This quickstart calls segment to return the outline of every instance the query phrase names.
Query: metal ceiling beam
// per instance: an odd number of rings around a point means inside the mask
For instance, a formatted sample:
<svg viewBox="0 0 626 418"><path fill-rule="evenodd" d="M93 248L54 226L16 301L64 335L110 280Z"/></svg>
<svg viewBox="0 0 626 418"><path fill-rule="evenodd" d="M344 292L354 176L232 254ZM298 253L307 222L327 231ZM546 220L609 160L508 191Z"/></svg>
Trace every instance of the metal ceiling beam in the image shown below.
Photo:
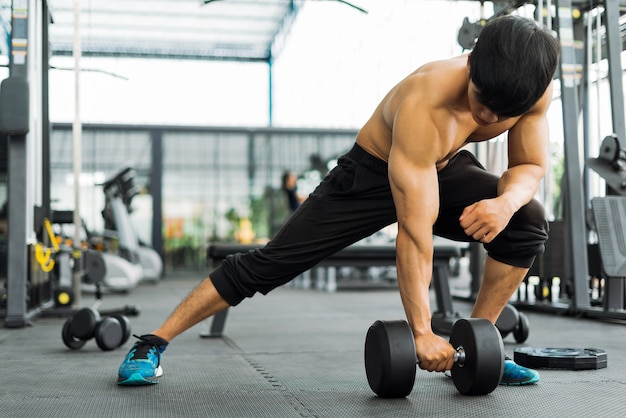
<svg viewBox="0 0 626 418"><path fill-rule="evenodd" d="M303 0L273 0L267 1L233 0L212 2L208 5L203 5L196 0L182 0L174 2L167 0L157 0L149 2L136 0L112 0L105 2L92 2L83 10L84 56L99 57L111 57L249 61L268 61L281 50L295 17L296 11ZM73 0L50 0L53 8L53 23L51 30L52 55L67 56L72 54L73 14Z"/></svg>
<svg viewBox="0 0 626 418"><path fill-rule="evenodd" d="M87 50L83 50L83 56L88 57L136 58L157 59L190 60L226 61L243 62L267 62L266 54L266 50L258 51L251 51L243 50L239 46L231 48L218 48L208 51L188 50L184 50L180 48L172 48L170 49L162 48L158 50L154 49L135 47L126 47L123 49L103 48ZM65 48L61 47L54 50L54 56L72 56L71 48Z"/></svg>
<svg viewBox="0 0 626 418"><path fill-rule="evenodd" d="M289 8L282 18L276 29L275 33L273 34L271 43L268 46L268 50L270 54L268 57L268 61L272 60L278 56L282 50L285 44L291 29L295 21L297 15L303 3L303 0L291 0Z"/></svg>

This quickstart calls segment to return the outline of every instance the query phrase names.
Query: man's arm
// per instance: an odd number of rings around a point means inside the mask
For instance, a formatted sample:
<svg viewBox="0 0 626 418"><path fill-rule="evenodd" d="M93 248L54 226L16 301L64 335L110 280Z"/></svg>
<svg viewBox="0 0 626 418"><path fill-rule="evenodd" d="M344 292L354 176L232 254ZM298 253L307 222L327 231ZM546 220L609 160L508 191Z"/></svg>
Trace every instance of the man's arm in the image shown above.
<svg viewBox="0 0 626 418"><path fill-rule="evenodd" d="M430 371L444 371L452 368L454 350L449 343L432 332L429 296L429 286L432 275L433 246L432 237L432 228L438 214L439 204L439 193L436 163L441 157L437 139L437 130L428 115L419 116L419 110L415 105L403 104L396 112L393 125L393 141L389 156L389 177L398 219L398 234L396 239L398 284L404 309L415 338L416 348L420 367ZM414 120L420 120L420 124L416 124Z"/></svg>
<svg viewBox="0 0 626 418"><path fill-rule="evenodd" d="M552 96L552 86L550 85L542 97L529 113L521 117L519 121L508 131L508 168L502 175L498 184L498 197L477 202L465 208L460 218L460 222L467 235L484 243L492 241L506 226L513 215L533 198L537 191L541 180L545 174L547 162L547 149L549 135L547 117L547 112Z"/></svg>

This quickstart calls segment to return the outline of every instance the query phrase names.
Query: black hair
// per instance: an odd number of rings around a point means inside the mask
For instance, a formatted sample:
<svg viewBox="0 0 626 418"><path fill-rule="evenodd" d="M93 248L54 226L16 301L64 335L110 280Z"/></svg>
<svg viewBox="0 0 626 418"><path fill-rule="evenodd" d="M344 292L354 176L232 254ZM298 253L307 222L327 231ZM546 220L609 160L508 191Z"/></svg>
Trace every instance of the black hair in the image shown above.
<svg viewBox="0 0 626 418"><path fill-rule="evenodd" d="M485 25L469 58L471 80L477 88L478 100L498 116L509 117L519 116L528 111L541 97L550 83L555 73L559 56L559 43L551 33L542 29L532 20L518 16L508 15L496 18Z"/></svg>

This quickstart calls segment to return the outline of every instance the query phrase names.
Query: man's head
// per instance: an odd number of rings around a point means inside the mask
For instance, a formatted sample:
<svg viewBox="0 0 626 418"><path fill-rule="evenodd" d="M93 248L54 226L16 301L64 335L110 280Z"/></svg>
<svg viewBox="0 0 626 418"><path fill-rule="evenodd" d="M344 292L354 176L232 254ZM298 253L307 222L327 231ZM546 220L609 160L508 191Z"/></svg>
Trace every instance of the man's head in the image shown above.
<svg viewBox="0 0 626 418"><path fill-rule="evenodd" d="M529 19L517 16L508 15L491 20L482 30L476 45L469 57L470 79L478 90L478 100L500 117L509 117L518 116L528 111L541 97L552 80L558 63L559 49L558 41L548 32L539 28L535 22Z"/></svg>

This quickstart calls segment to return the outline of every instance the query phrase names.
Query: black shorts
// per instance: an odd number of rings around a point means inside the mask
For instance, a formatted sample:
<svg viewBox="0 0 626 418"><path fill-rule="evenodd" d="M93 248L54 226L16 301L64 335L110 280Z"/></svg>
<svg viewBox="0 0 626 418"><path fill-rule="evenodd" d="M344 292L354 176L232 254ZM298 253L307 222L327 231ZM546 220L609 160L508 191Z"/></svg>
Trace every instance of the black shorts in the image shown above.
<svg viewBox="0 0 626 418"><path fill-rule="evenodd" d="M209 276L220 295L232 306L257 292L265 294L314 266L327 257L345 247L373 234L396 221L396 213L389 184L387 163L371 155L356 144L347 154L339 158L337 166L332 170L264 248L229 256ZM467 236L459 224L459 218L464 208L480 200L496 197L499 177L486 171L469 151L461 151L438 173L440 194L440 212L433 229L435 235L458 241L470 242L474 239ZM514 215L505 229L491 243L483 245L491 258L507 264L520 267L530 267L536 256L542 253L547 236L547 225L543 206L534 199Z"/></svg>

